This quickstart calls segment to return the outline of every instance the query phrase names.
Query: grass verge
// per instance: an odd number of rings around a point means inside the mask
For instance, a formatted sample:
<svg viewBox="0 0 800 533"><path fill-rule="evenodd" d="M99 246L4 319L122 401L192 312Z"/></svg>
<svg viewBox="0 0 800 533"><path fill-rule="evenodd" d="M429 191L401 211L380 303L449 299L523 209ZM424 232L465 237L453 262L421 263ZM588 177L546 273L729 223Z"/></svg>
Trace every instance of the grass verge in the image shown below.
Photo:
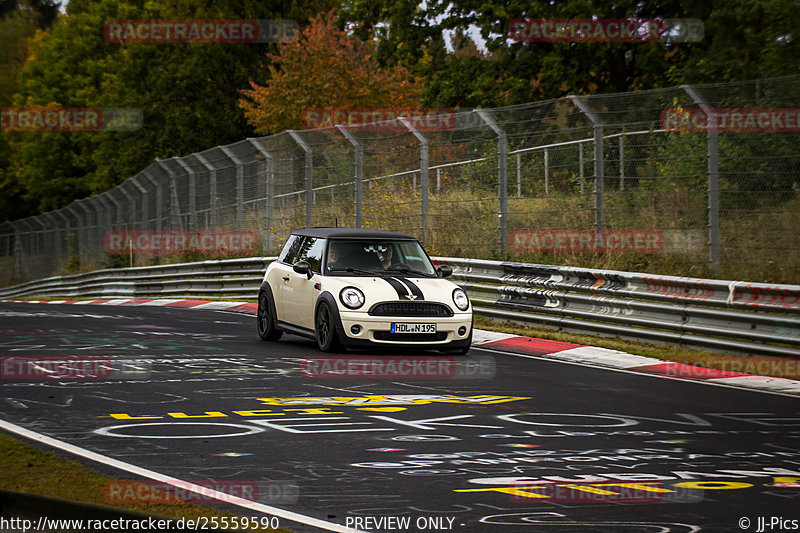
<svg viewBox="0 0 800 533"><path fill-rule="evenodd" d="M101 474L78 462L62 458L4 434L0 435L0 488L7 490L40 495L93 504L109 506L105 498L107 484L120 480ZM156 504L110 505L119 508L173 519L221 518L225 517L230 518L240 516L210 507L188 503L177 502L166 504ZM288 529L270 530L262 530L284 533L291 533Z"/></svg>

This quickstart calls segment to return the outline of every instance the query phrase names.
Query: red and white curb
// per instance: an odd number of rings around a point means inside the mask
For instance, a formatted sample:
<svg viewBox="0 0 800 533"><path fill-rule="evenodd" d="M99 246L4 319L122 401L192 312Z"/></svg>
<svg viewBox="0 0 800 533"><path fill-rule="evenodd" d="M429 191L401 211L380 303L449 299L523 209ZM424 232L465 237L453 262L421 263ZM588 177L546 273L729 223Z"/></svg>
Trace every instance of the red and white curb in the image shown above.
<svg viewBox="0 0 800 533"><path fill-rule="evenodd" d="M10 303L68 304L83 305L141 306L149 306L172 307L191 309L227 311L249 314L255 314L257 310L257 303L252 303L229 301L218 301L183 299L95 299L91 300L50 300L46 301L26 300L3 300L3 302Z"/></svg>
<svg viewBox="0 0 800 533"><path fill-rule="evenodd" d="M635 355L609 349L480 330L475 330L473 336L473 346L552 359L651 374L683 380L698 380L713 383L780 393L800 395L800 381L783 378L720 370L682 363ZM794 368L798 368L797 362L792 360Z"/></svg>
<svg viewBox="0 0 800 533"><path fill-rule="evenodd" d="M473 346L504 352L623 370L650 374L682 380L692 380L778 393L800 395L800 381L783 378L720 370L636 355L610 349L475 329L473 335ZM2 300L9 303L145 306L171 307L188 309L224 311L255 315L258 304L230 301L217 301L182 299L96 299L92 300L56 300L50 301ZM799 366L793 359L795 369Z"/></svg>

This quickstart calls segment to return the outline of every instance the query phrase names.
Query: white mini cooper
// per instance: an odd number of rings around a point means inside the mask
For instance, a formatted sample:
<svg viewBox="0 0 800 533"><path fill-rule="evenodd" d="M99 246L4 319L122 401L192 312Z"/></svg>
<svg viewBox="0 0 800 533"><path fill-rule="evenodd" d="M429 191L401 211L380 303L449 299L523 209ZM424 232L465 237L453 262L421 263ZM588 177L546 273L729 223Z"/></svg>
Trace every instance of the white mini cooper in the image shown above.
<svg viewBox="0 0 800 533"><path fill-rule="evenodd" d="M450 353L464 354L470 349L472 335L472 309L466 293L454 283L443 279L453 273L449 266L443 265L436 269L418 241L410 236L385 231L339 228L311 228L294 232L287 241L278 259L269 265L259 291L257 322L258 333L263 340L276 341L285 331L315 339L323 352L346 348L365 348L379 346L412 346L423 349L435 349Z"/></svg>

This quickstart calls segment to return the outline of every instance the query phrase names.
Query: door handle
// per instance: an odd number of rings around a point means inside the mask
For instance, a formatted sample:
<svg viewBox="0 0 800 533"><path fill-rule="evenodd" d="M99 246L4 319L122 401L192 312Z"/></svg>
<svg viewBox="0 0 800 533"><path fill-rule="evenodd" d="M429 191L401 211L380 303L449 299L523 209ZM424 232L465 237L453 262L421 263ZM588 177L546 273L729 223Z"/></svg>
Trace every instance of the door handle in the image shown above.
<svg viewBox="0 0 800 533"><path fill-rule="evenodd" d="M285 276L282 278L283 280L288 282L290 279L290 277L289 276Z"/></svg>

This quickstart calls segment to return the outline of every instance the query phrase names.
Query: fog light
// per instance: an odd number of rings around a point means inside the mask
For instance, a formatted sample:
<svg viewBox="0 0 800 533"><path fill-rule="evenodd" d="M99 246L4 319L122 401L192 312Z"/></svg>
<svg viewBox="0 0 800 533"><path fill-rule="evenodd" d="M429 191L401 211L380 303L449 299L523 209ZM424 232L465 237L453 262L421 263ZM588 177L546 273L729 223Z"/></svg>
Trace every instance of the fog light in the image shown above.
<svg viewBox="0 0 800 533"><path fill-rule="evenodd" d="M466 334L467 330L468 329L464 326L461 326L458 331L459 336L463 336Z"/></svg>
<svg viewBox="0 0 800 533"><path fill-rule="evenodd" d="M361 332L361 328L362 329L360 325L353 325L352 327L351 325L351 330L352 334L357 335Z"/></svg>

